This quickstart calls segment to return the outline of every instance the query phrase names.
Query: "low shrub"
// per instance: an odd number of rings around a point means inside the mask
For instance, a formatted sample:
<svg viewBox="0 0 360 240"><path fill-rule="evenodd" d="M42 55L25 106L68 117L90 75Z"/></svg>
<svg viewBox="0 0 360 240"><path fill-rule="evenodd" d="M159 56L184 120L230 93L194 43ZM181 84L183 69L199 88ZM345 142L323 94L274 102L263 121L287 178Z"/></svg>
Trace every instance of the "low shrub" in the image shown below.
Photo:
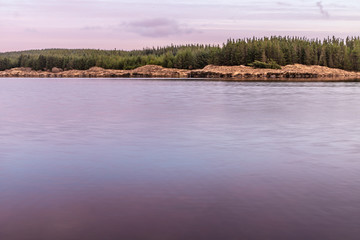
<svg viewBox="0 0 360 240"><path fill-rule="evenodd" d="M267 63L266 62L262 62L257 60L252 63L247 65L255 68L259 68L276 69L281 69L281 66L274 61L272 60Z"/></svg>

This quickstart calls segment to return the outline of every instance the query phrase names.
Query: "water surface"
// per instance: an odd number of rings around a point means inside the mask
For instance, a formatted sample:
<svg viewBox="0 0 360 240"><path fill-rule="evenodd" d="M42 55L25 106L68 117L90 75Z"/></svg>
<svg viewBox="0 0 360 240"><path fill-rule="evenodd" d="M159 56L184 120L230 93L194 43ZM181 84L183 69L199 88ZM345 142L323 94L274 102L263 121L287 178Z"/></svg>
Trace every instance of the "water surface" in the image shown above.
<svg viewBox="0 0 360 240"><path fill-rule="evenodd" d="M303 240L308 239L335 240L358 240L360 232L360 83L257 83L205 81L101 79L0 79L0 240L125 239L175 240L192 239L249 239Z"/></svg>

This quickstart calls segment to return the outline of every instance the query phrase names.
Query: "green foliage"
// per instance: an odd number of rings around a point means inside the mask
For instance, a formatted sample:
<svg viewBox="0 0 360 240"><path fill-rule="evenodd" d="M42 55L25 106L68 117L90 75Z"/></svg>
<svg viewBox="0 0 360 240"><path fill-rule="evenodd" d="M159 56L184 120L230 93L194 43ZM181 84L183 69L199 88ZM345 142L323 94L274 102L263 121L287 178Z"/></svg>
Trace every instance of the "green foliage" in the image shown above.
<svg viewBox="0 0 360 240"><path fill-rule="evenodd" d="M248 65L255 68L259 68L276 69L281 69L281 66L274 61L272 59L269 63L263 62L257 60L252 63Z"/></svg>
<svg viewBox="0 0 360 240"><path fill-rule="evenodd" d="M221 46L215 45L203 45L199 44L161 47L130 51L82 49L53 49L0 53L0 70L10 69L16 67L27 67L37 70L49 70L54 67L61 68L65 70L75 69L84 70L95 66L110 69L133 69L148 64L152 64L170 68L195 69L202 68L208 64L232 66L235 65L250 65L260 68L271 68L276 69L283 65L298 63L308 65L319 65L355 71L360 71L360 37L345 38L345 40L333 37L322 40L293 37L283 37L257 38L240 39L236 40L230 39Z"/></svg>
<svg viewBox="0 0 360 240"><path fill-rule="evenodd" d="M2 58L4 59L0 59L0 71L2 71L8 69L12 67L10 60L7 58Z"/></svg>

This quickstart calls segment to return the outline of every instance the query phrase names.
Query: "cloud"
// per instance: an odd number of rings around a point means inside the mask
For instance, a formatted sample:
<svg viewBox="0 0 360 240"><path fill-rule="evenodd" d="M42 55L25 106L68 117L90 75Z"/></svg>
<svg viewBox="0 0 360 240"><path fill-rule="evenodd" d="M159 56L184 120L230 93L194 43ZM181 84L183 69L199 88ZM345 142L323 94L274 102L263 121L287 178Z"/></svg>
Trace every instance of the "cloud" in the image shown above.
<svg viewBox="0 0 360 240"><path fill-rule="evenodd" d="M193 29L182 26L174 20L163 18L154 18L152 19L148 19L137 21L129 22L124 24L128 31L136 33L142 36L158 38L159 37L165 37L173 35L188 34L195 32Z"/></svg>
<svg viewBox="0 0 360 240"><path fill-rule="evenodd" d="M326 18L329 18L330 16L328 12L328 11L325 10L323 6L321 1L320 1L316 3L316 5L319 9L322 16Z"/></svg>
<svg viewBox="0 0 360 240"><path fill-rule="evenodd" d="M39 31L35 28L26 28L23 30L27 33L36 33Z"/></svg>
<svg viewBox="0 0 360 240"><path fill-rule="evenodd" d="M281 1L275 3L278 5L281 6L292 6L292 4L284 2L279 2Z"/></svg>
<svg viewBox="0 0 360 240"><path fill-rule="evenodd" d="M88 31L93 31L102 30L105 28L102 26L84 26L86 27L82 27L81 30Z"/></svg>

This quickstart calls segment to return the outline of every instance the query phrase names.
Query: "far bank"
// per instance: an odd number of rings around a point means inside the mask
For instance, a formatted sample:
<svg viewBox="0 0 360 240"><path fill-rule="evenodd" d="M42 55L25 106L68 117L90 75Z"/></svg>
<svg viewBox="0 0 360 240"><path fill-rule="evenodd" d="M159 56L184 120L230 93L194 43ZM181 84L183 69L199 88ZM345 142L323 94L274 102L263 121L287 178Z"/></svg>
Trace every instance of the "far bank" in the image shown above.
<svg viewBox="0 0 360 240"><path fill-rule="evenodd" d="M172 68L166 68L155 65L148 65L131 70L119 70L105 69L97 67L93 67L87 70L70 70L64 71L58 68L54 68L50 71L36 71L29 68L15 68L3 71L0 71L0 77L55 78L197 78L247 81L258 80L258 81L265 80L285 80L289 81L293 80L322 81L344 81L360 79L360 73L314 65L312 66L296 64L281 67L281 69L260 69L242 65L238 66L222 66L208 65L202 69L188 70Z"/></svg>

